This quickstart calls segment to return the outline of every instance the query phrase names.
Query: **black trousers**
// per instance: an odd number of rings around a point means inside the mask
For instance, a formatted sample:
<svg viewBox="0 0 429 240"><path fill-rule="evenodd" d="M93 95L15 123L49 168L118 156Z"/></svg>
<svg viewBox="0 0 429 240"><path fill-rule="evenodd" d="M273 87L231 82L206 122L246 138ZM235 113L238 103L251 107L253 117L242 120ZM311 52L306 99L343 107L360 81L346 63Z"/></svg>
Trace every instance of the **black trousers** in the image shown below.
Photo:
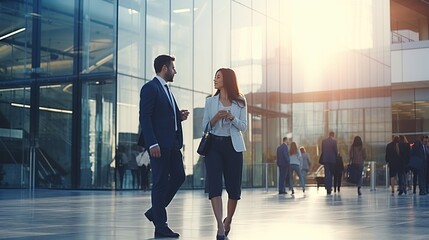
<svg viewBox="0 0 429 240"><path fill-rule="evenodd" d="M341 171L335 170L334 175L334 183L333 186L335 187L333 188L338 190L341 186L342 178L343 171Z"/></svg>
<svg viewBox="0 0 429 240"><path fill-rule="evenodd" d="M205 162L208 181L207 190L209 194L209 199L222 195L222 177L223 175L226 190L228 194L229 199L239 200L241 196L242 171L243 167L243 156L242 152L236 152L233 147L232 142L230 137L221 137L212 135L213 139L209 152L205 157Z"/></svg>

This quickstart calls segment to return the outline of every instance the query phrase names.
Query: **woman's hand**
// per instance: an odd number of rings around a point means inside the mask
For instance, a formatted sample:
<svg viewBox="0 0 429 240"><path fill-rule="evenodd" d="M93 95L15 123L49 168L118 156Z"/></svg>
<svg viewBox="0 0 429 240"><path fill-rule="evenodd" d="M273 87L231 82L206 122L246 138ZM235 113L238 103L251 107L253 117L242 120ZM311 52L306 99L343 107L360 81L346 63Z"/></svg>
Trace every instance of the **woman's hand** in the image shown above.
<svg viewBox="0 0 429 240"><path fill-rule="evenodd" d="M226 119L230 120L230 121L234 120L235 116L234 118L234 114L233 116L232 113L228 110L226 115Z"/></svg>
<svg viewBox="0 0 429 240"><path fill-rule="evenodd" d="M213 117L210 122L213 127L219 120L223 119L227 119L228 114L232 114L227 110L221 109L223 110L219 110Z"/></svg>
<svg viewBox="0 0 429 240"><path fill-rule="evenodd" d="M217 120L224 119L228 118L228 116L227 118L228 114L232 114L227 110L219 110L215 116L216 116Z"/></svg>

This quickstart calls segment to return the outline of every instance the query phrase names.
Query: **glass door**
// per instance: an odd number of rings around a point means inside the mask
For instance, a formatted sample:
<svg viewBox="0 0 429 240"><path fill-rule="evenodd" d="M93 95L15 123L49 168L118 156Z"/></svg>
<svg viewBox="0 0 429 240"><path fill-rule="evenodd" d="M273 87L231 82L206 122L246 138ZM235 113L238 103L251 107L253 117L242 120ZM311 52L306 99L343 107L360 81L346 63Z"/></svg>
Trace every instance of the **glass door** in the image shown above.
<svg viewBox="0 0 429 240"><path fill-rule="evenodd" d="M30 143L29 139L30 127L30 87L15 87L13 88L4 88L0 89L0 188L24 188L29 186L30 172Z"/></svg>
<svg viewBox="0 0 429 240"><path fill-rule="evenodd" d="M81 144L80 167L80 188L105 189L111 189L115 187L116 175L114 158L115 138L115 129L116 125L115 120L115 86L113 81L109 79L84 82L82 85L82 112L81 116L82 134ZM129 174L126 174L126 178L124 182L129 183Z"/></svg>
<svg viewBox="0 0 429 240"><path fill-rule="evenodd" d="M49 188L71 188L71 170L72 162L71 158L72 140L72 84L51 84L49 85L43 85L39 87L38 128L38 138L36 152L36 187Z"/></svg>

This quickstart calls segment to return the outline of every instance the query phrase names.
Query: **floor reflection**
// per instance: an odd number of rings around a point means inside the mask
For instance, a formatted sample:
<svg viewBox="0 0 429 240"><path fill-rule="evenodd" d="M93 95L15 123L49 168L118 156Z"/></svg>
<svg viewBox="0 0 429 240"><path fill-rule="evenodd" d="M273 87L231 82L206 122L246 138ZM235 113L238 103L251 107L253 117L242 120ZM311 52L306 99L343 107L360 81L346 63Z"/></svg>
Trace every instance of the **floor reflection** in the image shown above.
<svg viewBox="0 0 429 240"><path fill-rule="evenodd" d="M305 193L298 192L294 195L277 195L275 188L267 192L263 189L244 189L229 236L229 240L276 239L298 238L303 239L419 239L427 239L429 235L426 221L429 210L429 196L412 195L392 196L388 189L380 188L375 191L363 190L363 195L358 198L355 187L343 187L340 193L334 193L328 196L322 188L308 187ZM153 225L144 218L143 213L150 205L150 193L139 191L77 191L55 190L36 190L33 195L26 190L9 190L1 189L0 194L0 222L4 225L0 230L0 239L153 239ZM202 190L181 190L169 208L169 224L172 229L181 233L181 239L191 240L214 239L216 234L216 228L209 201Z"/></svg>

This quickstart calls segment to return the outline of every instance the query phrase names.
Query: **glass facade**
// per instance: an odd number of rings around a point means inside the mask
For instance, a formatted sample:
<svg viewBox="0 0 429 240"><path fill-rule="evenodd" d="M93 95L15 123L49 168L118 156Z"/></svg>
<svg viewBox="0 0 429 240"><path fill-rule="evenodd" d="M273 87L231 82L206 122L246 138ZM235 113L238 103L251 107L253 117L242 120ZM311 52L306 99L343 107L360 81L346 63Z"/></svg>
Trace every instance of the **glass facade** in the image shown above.
<svg viewBox="0 0 429 240"><path fill-rule="evenodd" d="M112 188L115 182L111 167L116 138L116 119L117 5L116 1L52 1L46 0L18 1L2 1L0 8L0 89L1 93L0 124L0 149L2 178L0 182L1 187L22 188Z"/></svg>
<svg viewBox="0 0 429 240"><path fill-rule="evenodd" d="M383 164L385 144L389 141L392 129L390 65L389 0L342 1L248 0L130 0L22 1L1 1L0 37L5 37L0 42L0 148L3 176L0 187L31 187L87 189L116 189L119 181L114 160L116 146L123 145L129 151L137 141L140 88L154 77L153 60L159 54L175 54L177 74L171 90L181 108L190 110L190 118L184 122L184 162L187 179L182 188L203 188L205 179L204 160L195 151L202 133L201 123L205 98L214 93L213 84L214 74L219 67L230 67L236 71L240 88L248 102L248 129L244 134L247 148L244 157L243 187L276 187L276 149L285 135L306 148L313 162L313 173L317 168L317 159L321 141L331 129L337 133L341 152L344 156L355 135L361 135L369 151L370 160ZM132 189L132 175L128 170L125 175L124 188Z"/></svg>
<svg viewBox="0 0 429 240"><path fill-rule="evenodd" d="M402 63L396 66L396 81L392 81L392 132L396 135L402 135L406 136L408 141L412 143L421 136L429 134L429 88L426 86L429 79L427 72L427 67L421 63L426 63L427 59L419 60L419 56L426 56L429 48L429 3L426 1L421 1L416 4L410 4L407 2L397 2L393 1L391 4L391 32L392 54L396 57L392 62L396 61ZM415 62L409 63L405 57L407 54L416 59Z"/></svg>

